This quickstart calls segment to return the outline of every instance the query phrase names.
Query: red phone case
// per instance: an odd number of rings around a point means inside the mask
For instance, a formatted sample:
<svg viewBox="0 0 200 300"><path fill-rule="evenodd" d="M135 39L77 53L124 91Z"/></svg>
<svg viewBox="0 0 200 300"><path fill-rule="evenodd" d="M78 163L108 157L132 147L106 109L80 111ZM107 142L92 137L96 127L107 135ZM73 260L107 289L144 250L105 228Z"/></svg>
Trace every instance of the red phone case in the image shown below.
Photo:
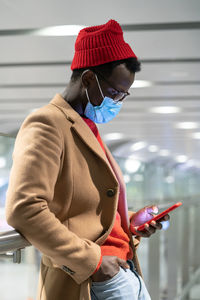
<svg viewBox="0 0 200 300"><path fill-rule="evenodd" d="M170 212L171 211L177 208L182 205L182 202L177 202L177 203L173 205L164 211L154 217L150 220L141 225L137 228L137 231L141 231L145 229L145 224L150 224L152 220L153 222L154 220L156 221L160 219Z"/></svg>

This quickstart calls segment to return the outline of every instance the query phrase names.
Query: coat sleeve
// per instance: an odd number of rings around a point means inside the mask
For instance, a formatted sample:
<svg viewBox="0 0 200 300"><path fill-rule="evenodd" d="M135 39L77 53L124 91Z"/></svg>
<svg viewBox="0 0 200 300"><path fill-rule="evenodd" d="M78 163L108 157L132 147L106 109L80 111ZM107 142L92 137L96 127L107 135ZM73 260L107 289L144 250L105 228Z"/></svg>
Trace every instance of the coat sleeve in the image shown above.
<svg viewBox="0 0 200 300"><path fill-rule="evenodd" d="M15 144L13 155L13 164L11 170L6 203L6 216L7 222L24 236L27 240L44 254L50 258L54 263L65 271L79 284L89 278L96 268L101 258L101 251L99 246L91 241L80 238L72 232L68 230L50 210L49 205L54 196L54 189L56 182L59 177L60 165L60 160L63 149L63 140L61 132L58 129L56 120L53 114L48 117L44 110L42 113L36 112L27 117L18 133Z"/></svg>

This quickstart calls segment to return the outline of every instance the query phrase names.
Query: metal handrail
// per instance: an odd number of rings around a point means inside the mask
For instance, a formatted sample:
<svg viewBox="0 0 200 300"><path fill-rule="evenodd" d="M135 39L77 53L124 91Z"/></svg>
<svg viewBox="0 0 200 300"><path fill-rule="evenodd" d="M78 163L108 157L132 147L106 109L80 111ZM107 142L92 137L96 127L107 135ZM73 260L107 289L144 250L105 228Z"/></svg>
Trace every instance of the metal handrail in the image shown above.
<svg viewBox="0 0 200 300"><path fill-rule="evenodd" d="M18 250L26 247L31 245L22 235L15 230L10 230L12 231L0 232L0 254L4 254L8 252L14 252Z"/></svg>

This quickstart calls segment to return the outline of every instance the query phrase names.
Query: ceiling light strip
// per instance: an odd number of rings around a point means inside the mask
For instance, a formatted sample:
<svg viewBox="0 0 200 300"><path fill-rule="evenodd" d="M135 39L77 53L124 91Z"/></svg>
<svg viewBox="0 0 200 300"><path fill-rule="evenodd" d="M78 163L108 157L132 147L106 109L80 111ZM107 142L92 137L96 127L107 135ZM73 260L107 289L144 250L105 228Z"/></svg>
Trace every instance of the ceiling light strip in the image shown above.
<svg viewBox="0 0 200 300"><path fill-rule="evenodd" d="M40 66L64 66L71 65L72 61L45 61L47 62L42 61L38 61L32 62L29 61L25 62L12 62L0 63L0 67L21 67ZM159 63L157 64L164 63L200 63L200 58L165 58L161 59L142 59L140 60L142 64L151 63L149 64L154 64Z"/></svg>
<svg viewBox="0 0 200 300"><path fill-rule="evenodd" d="M58 35L64 36L62 35L68 36L75 35L75 36L78 34L79 30L85 27L85 25L58 25L56 26L50 26L39 28L35 28L13 29L8 29L0 30L0 36L26 35L51 36L60 36ZM200 29L200 22L173 22L169 23L159 23L137 24L121 24L123 31L144 31L167 30L187 30Z"/></svg>

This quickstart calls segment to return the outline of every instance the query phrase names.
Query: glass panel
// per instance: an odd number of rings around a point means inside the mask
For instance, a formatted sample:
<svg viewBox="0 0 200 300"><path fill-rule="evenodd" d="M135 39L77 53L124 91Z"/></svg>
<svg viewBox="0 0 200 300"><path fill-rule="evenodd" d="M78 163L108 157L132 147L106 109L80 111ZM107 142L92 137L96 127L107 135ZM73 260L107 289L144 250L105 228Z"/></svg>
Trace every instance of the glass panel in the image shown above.
<svg viewBox="0 0 200 300"><path fill-rule="evenodd" d="M39 266L39 254L37 250L33 247L28 247L22 251L22 262L19 264L15 264L12 262L12 258L7 259L0 256L0 278L1 276L0 285L0 289L1 293L0 300L35 300L37 291L38 280Z"/></svg>
<svg viewBox="0 0 200 300"><path fill-rule="evenodd" d="M138 249L138 254L143 273L144 278L153 300L168 299L175 299L175 296L180 293L183 288L188 282L194 272L200 268L200 240L198 231L199 226L200 204L200 170L199 165L191 162L179 164L175 162L169 157L165 159L157 157L152 161L139 160L138 157L127 158L117 156L116 159L122 170L127 187L127 196L129 209L135 211L147 205L157 204L163 210L175 203L179 201L183 201L183 206L170 214L171 215L170 226L168 230L163 230L153 235L148 239L143 238Z"/></svg>

